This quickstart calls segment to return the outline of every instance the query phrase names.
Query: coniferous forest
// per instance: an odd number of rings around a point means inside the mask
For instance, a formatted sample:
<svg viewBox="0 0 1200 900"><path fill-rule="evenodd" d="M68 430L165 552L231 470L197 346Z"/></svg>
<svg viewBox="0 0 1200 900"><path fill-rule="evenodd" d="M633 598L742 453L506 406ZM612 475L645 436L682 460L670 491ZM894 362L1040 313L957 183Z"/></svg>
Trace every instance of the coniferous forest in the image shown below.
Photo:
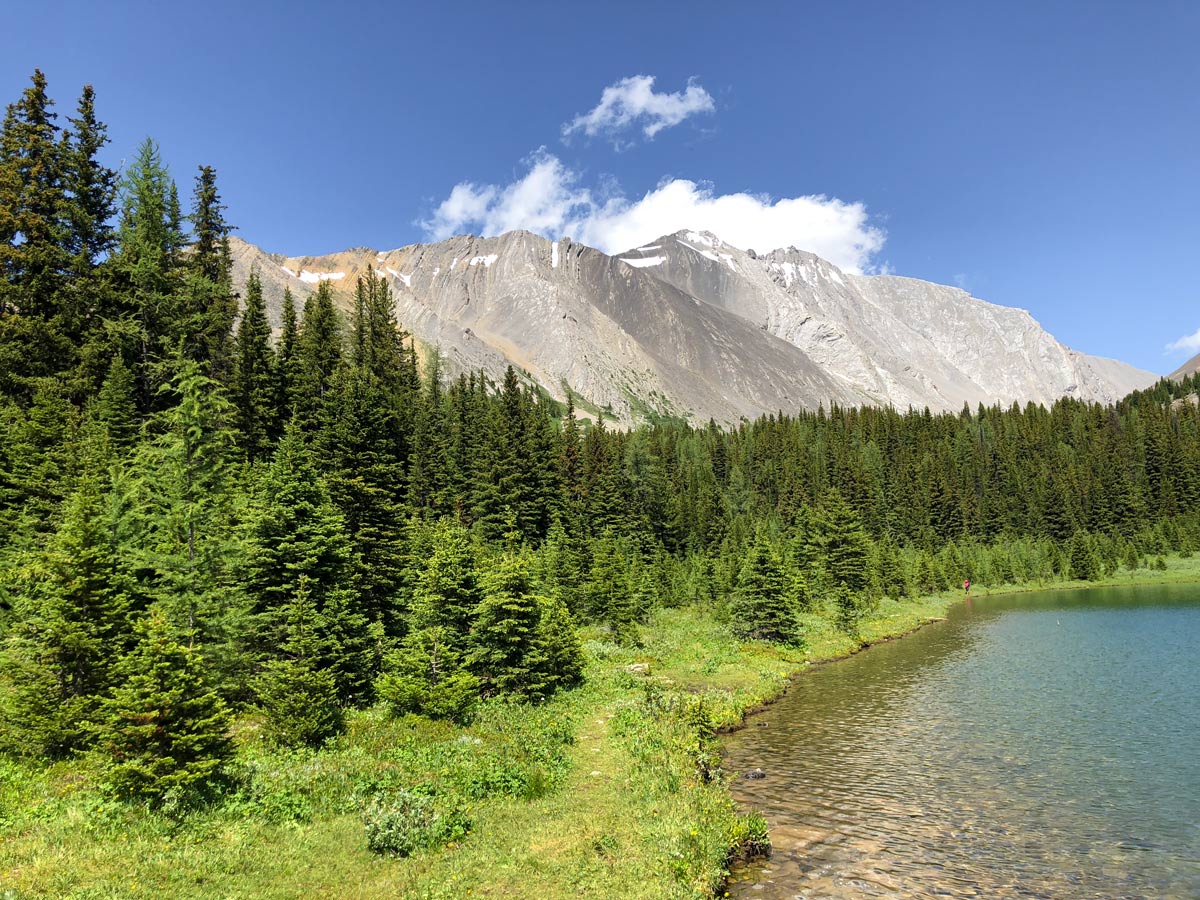
<svg viewBox="0 0 1200 900"><path fill-rule="evenodd" d="M228 239L233 227L214 169L204 166L179 186L148 139L117 174L98 161L108 139L88 87L71 113L57 112L40 71L4 116L0 154L0 750L47 763L89 754L122 801L177 810L228 792L237 721L253 718L274 747L321 747L361 708L463 723L499 699L536 705L585 677L581 627L615 645L637 646L640 626L657 610L688 607L746 639L802 646L814 615L851 634L882 598L903 599L960 585L1098 578L1200 545L1200 407L1189 400L1200 380L1161 384L1108 407L1063 399L1052 406L965 409L956 414L836 407L773 415L732 427L662 420L625 431L552 398L511 367L499 384L480 373L447 373L433 348L417 346L394 316L388 285L369 276L354 285L352 305L327 282L299 309L286 297L282 333L271 333L258 280L233 283Z"/></svg>

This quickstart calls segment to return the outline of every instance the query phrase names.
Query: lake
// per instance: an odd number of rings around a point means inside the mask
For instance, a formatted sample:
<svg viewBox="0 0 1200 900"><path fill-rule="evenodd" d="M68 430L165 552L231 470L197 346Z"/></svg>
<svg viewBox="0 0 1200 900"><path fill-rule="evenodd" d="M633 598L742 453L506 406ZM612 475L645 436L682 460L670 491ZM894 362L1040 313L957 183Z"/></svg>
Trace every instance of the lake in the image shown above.
<svg viewBox="0 0 1200 900"><path fill-rule="evenodd" d="M1052 900L1139 898L1196 900L1200 889L1200 585L1173 585L1061 591L977 598L953 608L945 621L805 674L774 704L725 739L726 766L736 801L767 815L774 847L771 858L737 873L729 892L740 898L1046 898ZM766 774L756 781L742 776L756 767Z"/></svg>

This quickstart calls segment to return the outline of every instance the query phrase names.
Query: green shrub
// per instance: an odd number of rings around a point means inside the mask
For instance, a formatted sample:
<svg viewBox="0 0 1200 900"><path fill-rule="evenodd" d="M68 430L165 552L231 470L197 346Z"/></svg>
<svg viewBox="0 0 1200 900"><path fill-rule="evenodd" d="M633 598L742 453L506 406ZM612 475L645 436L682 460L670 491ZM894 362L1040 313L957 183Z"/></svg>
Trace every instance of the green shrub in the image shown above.
<svg viewBox="0 0 1200 900"><path fill-rule="evenodd" d="M771 842L767 822L760 813L753 812L737 817L733 824L730 835L730 860L747 860L771 855Z"/></svg>
<svg viewBox="0 0 1200 900"><path fill-rule="evenodd" d="M376 853L404 858L419 849L430 849L442 846L465 837L472 825L464 810L456 808L447 810L439 809L433 797L412 791L401 790L383 797L377 797L368 807L364 816L365 832L369 849Z"/></svg>

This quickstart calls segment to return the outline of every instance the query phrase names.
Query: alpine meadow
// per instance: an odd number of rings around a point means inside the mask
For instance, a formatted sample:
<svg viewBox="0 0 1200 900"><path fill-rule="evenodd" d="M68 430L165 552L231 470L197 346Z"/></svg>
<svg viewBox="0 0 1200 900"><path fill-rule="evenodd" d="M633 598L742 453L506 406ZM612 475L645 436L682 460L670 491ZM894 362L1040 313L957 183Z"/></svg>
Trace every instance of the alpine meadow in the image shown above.
<svg viewBox="0 0 1200 900"><path fill-rule="evenodd" d="M841 657L939 618L968 588L978 596L1033 587L1200 580L1200 373L1183 374L1106 401L1063 395L1049 402L976 403L949 410L794 395L792 406L749 416L738 396L775 404L787 392L702 388L719 421L660 394L638 393L638 371L613 368L596 394L531 364L485 317L444 326L460 345L510 349L501 366L447 353L429 316L415 312L411 285L368 261L348 277L300 277L263 252L242 266L233 232L239 206L207 164L177 181L150 138L116 171L100 162L109 136L90 85L66 113L38 70L8 107L0 134L0 898L582 897L683 898L722 896L733 865L771 850L767 820L734 804L719 739L814 661ZM628 264L591 250L595 271L655 298L627 318L702 316L688 333L755 347L754 382L797 347ZM501 278L504 267L454 254L454 278ZM1088 361L1098 393L1135 376ZM677 349L676 330L621 331ZM566 244L553 243L553 277L564 271ZM563 343L564 356L597 354L596 345ZM695 293L699 269L671 275ZM581 292L575 318L601 306ZM815 363L813 379L843 384ZM594 296L616 296L596 274ZM1055 359L1085 366L1055 343ZM521 294L516 278L494 297Z"/></svg>

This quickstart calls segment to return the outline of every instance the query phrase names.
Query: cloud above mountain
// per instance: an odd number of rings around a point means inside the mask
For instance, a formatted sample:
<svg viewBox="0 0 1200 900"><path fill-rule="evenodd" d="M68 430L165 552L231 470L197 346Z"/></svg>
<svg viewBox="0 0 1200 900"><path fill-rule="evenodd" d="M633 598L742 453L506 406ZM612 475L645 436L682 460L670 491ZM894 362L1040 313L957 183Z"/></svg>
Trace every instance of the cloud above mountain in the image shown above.
<svg viewBox="0 0 1200 900"><path fill-rule="evenodd" d="M1194 333L1183 336L1167 345L1166 351L1171 352L1185 352L1194 353L1200 351L1200 328Z"/></svg>
<svg viewBox="0 0 1200 900"><path fill-rule="evenodd" d="M721 195L709 184L683 179L666 179L638 199L627 198L616 183L609 181L590 188L582 184L582 177L543 147L525 160L526 173L505 186L460 182L427 219L417 222L434 241L468 231L488 236L522 228L555 239L566 235L608 253L617 253L682 229L709 230L735 246L762 252L789 245L818 254L849 272L873 271L874 258L885 242L885 233L872 222L864 204L818 195L778 198L741 192Z"/></svg>
<svg viewBox="0 0 1200 900"><path fill-rule="evenodd" d="M588 112L579 114L561 127L564 139L581 132L590 137L602 135L613 136L631 127L640 125L646 139L652 139L664 129L675 126L694 115L714 112L715 106L713 98L693 77L689 79L684 90L672 93L654 91L655 76L635 75L620 80L604 89L599 103Z"/></svg>

